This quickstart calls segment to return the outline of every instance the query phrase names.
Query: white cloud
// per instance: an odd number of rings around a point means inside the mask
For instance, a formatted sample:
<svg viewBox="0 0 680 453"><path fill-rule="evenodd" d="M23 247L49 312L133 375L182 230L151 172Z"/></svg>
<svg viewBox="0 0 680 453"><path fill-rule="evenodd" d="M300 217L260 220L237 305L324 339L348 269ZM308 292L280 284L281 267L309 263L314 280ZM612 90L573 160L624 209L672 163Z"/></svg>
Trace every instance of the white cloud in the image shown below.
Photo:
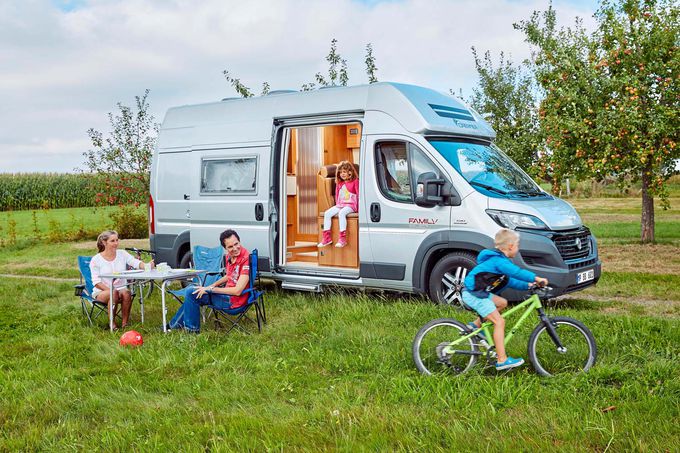
<svg viewBox="0 0 680 453"><path fill-rule="evenodd" d="M0 171L70 171L82 161L81 155L88 147L87 128L108 129L107 112L114 111L116 102L130 103L148 87L153 110L159 122L169 106L215 100L235 95L222 76L222 69L228 69L256 92L265 80L275 89L297 87L314 80L314 73L328 69L324 58L334 37L339 40L339 51L348 62L351 84L365 83L364 60L366 43L372 42L381 79L418 84L442 90L462 88L467 95L477 80L470 48L475 45L479 51L491 50L494 57L503 50L516 62L530 55L521 33L512 29L512 23L529 17L531 11L547 9L548 0L435 0L372 1L332 0L314 2L299 0L264 0L251 2L210 0L200 2L151 0L129 1L100 0L73 3L65 12L47 0L17 1L0 2ZM559 17L569 25L576 14L585 18L587 26L594 7L574 7L580 0L555 2Z"/></svg>

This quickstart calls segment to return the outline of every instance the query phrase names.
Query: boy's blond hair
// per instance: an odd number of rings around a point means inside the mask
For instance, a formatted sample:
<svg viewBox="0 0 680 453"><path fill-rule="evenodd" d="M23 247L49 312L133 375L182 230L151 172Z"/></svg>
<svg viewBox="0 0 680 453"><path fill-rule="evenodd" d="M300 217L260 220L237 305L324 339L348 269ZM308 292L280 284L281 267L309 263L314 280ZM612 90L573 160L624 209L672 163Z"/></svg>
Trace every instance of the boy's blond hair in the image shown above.
<svg viewBox="0 0 680 453"><path fill-rule="evenodd" d="M520 235L515 231L505 228L503 228L496 233L494 241L495 247L501 249L506 247L512 244L519 243Z"/></svg>

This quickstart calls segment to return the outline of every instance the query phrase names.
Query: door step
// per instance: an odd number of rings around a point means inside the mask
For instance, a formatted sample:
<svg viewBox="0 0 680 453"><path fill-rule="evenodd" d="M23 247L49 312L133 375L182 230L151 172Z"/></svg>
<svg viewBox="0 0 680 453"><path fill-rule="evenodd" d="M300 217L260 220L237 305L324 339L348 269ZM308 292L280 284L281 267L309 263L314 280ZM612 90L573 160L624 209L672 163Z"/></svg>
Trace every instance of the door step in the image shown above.
<svg viewBox="0 0 680 453"><path fill-rule="evenodd" d="M321 292L321 284L313 284L294 282L288 282L284 281L281 285L283 289L288 289L302 291L313 292L317 293Z"/></svg>

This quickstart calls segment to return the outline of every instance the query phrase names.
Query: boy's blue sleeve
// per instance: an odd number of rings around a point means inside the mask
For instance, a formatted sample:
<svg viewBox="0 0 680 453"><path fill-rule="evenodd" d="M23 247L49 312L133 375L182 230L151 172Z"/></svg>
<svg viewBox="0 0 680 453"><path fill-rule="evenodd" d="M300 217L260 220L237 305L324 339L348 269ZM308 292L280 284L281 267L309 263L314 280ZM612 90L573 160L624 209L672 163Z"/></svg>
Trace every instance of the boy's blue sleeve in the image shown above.
<svg viewBox="0 0 680 453"><path fill-rule="evenodd" d="M509 278L509 280L506 286L514 289L521 290L527 290L528 288L528 283L530 283L526 281L513 278Z"/></svg>
<svg viewBox="0 0 680 453"><path fill-rule="evenodd" d="M497 264L500 271L512 279L517 279L526 282L533 282L537 276L533 272L523 269L513 263L508 259L503 259Z"/></svg>

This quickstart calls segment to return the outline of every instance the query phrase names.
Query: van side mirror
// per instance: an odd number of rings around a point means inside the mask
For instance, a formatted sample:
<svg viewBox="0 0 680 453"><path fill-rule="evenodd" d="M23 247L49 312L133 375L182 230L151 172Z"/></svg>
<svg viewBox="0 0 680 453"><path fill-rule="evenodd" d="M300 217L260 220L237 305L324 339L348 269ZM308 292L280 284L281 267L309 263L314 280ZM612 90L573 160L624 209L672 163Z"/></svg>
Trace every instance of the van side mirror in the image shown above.
<svg viewBox="0 0 680 453"><path fill-rule="evenodd" d="M427 172L419 175L416 186L415 204L421 207L432 207L440 205L444 205L459 206L462 202L457 192L449 182L442 178L437 178L436 174L432 172Z"/></svg>

